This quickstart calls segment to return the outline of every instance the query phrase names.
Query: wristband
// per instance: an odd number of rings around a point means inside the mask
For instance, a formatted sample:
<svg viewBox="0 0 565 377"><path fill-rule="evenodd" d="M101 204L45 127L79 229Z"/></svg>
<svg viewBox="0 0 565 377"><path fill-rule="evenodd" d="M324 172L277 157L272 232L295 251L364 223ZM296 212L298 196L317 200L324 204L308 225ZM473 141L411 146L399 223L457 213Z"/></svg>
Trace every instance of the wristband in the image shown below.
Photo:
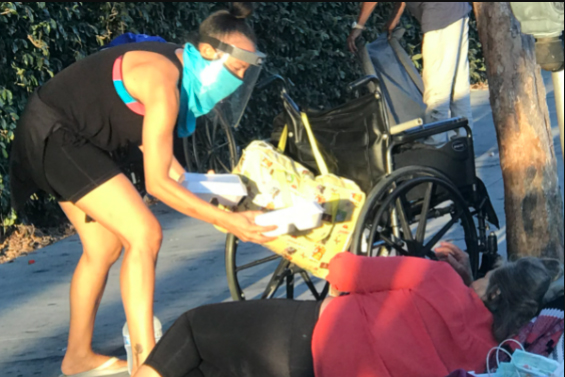
<svg viewBox="0 0 565 377"><path fill-rule="evenodd" d="M352 25L352 28L355 29L364 30L365 28L365 26L363 25L361 25L356 22L355 21Z"/></svg>

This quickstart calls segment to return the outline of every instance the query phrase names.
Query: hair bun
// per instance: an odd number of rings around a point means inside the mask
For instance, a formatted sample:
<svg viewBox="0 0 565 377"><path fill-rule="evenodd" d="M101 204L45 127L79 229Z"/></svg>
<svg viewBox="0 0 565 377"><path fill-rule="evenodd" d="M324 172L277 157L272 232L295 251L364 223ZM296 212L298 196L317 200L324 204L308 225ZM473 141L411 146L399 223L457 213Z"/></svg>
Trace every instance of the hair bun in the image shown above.
<svg viewBox="0 0 565 377"><path fill-rule="evenodd" d="M231 6L229 11L232 16L239 19L245 19L253 14L254 8L253 3L251 2L233 2L232 1Z"/></svg>

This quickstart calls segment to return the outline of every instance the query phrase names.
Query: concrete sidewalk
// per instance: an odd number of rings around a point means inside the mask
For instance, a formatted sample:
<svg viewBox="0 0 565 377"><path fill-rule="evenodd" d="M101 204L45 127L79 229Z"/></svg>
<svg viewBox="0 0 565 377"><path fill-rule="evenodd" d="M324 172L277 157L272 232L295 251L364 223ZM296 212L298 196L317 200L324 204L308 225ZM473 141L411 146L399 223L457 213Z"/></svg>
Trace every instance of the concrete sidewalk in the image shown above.
<svg viewBox="0 0 565 377"><path fill-rule="evenodd" d="M66 345L69 315L68 293L71 277L80 256L81 248L78 237L74 236L17 260L10 264L0 265L0 377L58 376L60 364ZM152 208L163 226L164 240L158 266L155 309L166 329L181 314L191 308L205 304L226 301L230 298L225 275L224 256L224 236L208 225L185 217L161 205ZM487 91L477 91L472 94L475 123L475 142L478 174L485 181L497 212L502 221L502 227L499 234L501 252L505 252L504 194L495 133ZM119 356L124 355L121 332L125 319L120 297L119 264L112 269L96 325L94 346L98 352ZM549 76L547 81L548 101L553 125L557 123L552 87ZM559 164L560 183L563 188L563 162L557 129L554 134Z"/></svg>

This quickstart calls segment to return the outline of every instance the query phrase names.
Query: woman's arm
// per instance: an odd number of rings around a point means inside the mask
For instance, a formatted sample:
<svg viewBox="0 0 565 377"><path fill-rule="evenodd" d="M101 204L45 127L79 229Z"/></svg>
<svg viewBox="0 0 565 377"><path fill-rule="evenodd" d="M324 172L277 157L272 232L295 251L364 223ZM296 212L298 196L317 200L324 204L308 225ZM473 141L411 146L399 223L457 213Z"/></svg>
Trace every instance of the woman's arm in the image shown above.
<svg viewBox="0 0 565 377"><path fill-rule="evenodd" d="M444 264L419 258L406 257L374 258L357 256L350 253L340 253L331 261L327 281L340 292L355 293L369 293L373 292L414 288L433 275L440 273L442 269L449 266Z"/></svg>
<svg viewBox="0 0 565 377"><path fill-rule="evenodd" d="M182 186L179 182L171 177L171 170L175 171L173 176L180 176L180 165L173 157L173 145L174 129L179 109L179 93L177 87L179 72L169 60L156 58L149 63L139 65L128 71L128 91L145 106L146 113L144 118L142 139L146 185L148 193L157 198L174 209L184 214L223 228L232 233L242 240L260 243L268 242L273 240L262 235L274 228L255 226L254 219L259 213L228 213L200 199Z"/></svg>
<svg viewBox="0 0 565 377"><path fill-rule="evenodd" d="M169 87L162 84L157 87L153 86L149 93L143 98L146 111L143 127L143 142L146 188L149 193L180 212L210 223L221 226L222 211L198 198L180 185L170 174L173 169L173 154L172 150L174 126L177 117L179 104L178 93L175 86Z"/></svg>
<svg viewBox="0 0 565 377"><path fill-rule="evenodd" d="M186 171L182 166L178 160L173 155L173 159L169 170L169 174L170 178L178 182L182 182L181 178L183 177L186 172ZM143 152L143 145L138 148Z"/></svg>
<svg viewBox="0 0 565 377"><path fill-rule="evenodd" d="M183 178L186 171L177 159L173 155L173 158L169 172L169 176L174 180L177 182L182 182L182 178Z"/></svg>

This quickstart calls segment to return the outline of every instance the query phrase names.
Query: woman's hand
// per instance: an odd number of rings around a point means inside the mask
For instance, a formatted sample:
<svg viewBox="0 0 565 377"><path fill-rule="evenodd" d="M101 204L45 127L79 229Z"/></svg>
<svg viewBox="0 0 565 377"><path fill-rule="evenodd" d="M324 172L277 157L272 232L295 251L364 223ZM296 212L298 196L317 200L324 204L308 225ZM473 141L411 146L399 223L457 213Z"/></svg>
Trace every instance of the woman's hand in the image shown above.
<svg viewBox="0 0 565 377"><path fill-rule="evenodd" d="M263 234L277 229L277 226L264 227L256 225L255 218L264 213L260 212L244 212L240 213L229 213L226 218L222 227L226 229L229 232L233 234L239 239L244 242L251 242L259 244L264 244L276 240L276 238L268 237L264 236Z"/></svg>
<svg viewBox="0 0 565 377"><path fill-rule="evenodd" d="M264 213L260 212L243 212L241 213L231 213L229 218L226 222L225 229L236 236L240 240L244 242L251 242L259 244L267 243L275 240L277 238L272 238L264 236L263 233L269 232L277 229L277 226L267 227L262 227L255 224L255 218ZM210 170L206 173L209 175L214 175L216 174L214 170Z"/></svg>
<svg viewBox="0 0 565 377"><path fill-rule="evenodd" d="M459 275L463 278L464 282L469 287L474 281L470 260L469 255L453 244L446 242L442 242L435 252L439 260L449 263Z"/></svg>

